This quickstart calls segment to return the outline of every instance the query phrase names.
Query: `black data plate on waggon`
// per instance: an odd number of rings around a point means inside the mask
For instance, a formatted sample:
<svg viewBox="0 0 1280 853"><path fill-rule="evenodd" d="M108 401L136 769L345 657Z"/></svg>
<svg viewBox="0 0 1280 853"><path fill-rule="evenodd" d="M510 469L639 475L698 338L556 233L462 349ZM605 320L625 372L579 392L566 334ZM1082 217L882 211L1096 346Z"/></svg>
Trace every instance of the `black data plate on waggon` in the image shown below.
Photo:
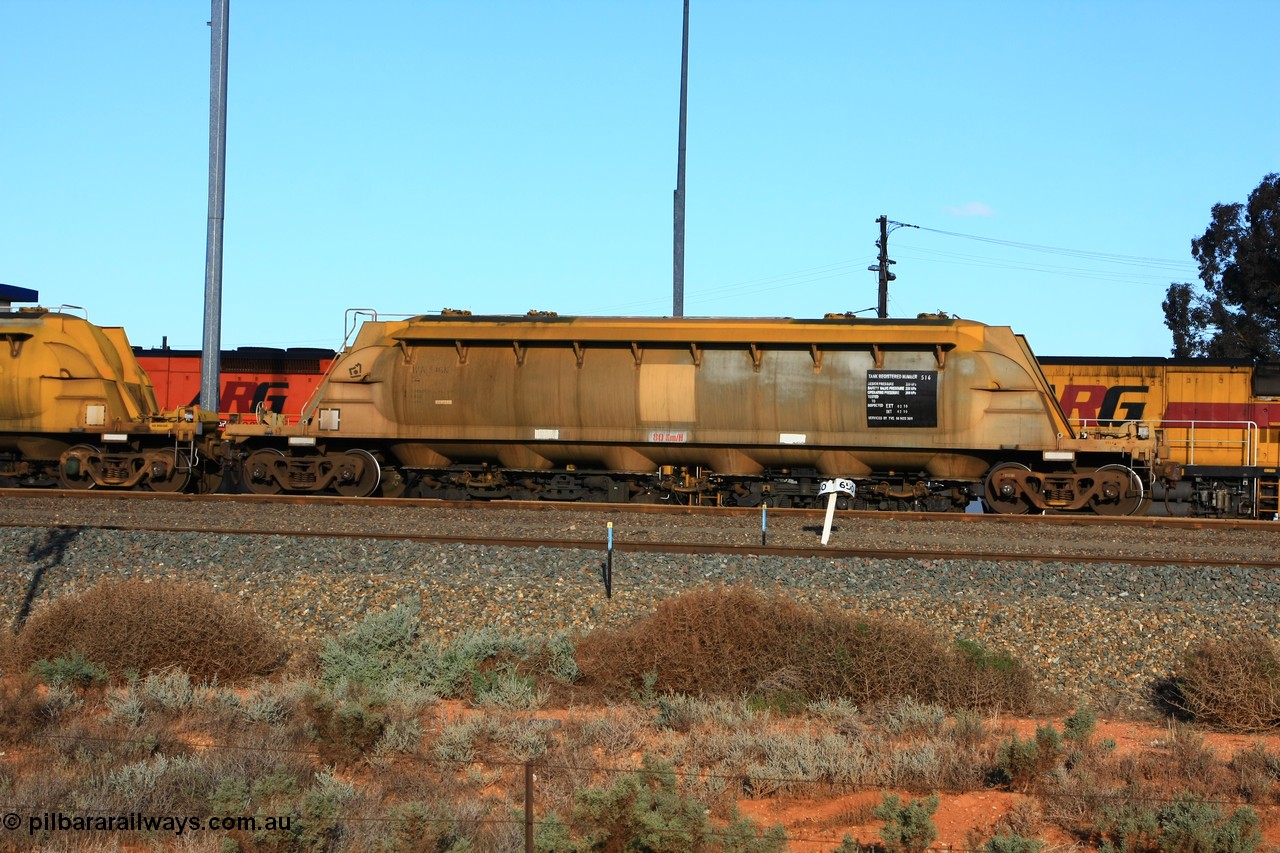
<svg viewBox="0 0 1280 853"><path fill-rule="evenodd" d="M937 373L933 371L869 370L866 379L867 395L866 412L868 427L922 427L931 428L937 426Z"/></svg>

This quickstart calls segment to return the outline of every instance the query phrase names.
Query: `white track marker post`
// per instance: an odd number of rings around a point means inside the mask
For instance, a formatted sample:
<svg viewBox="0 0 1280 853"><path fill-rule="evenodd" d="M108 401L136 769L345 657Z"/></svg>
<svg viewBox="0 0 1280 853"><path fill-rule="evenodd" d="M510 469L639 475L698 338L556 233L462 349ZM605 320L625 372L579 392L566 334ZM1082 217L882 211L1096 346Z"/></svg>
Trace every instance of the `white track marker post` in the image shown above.
<svg viewBox="0 0 1280 853"><path fill-rule="evenodd" d="M828 500L821 541L824 546L828 544L838 495L843 494L853 497L855 490L855 484L849 479L837 479L822 482L819 495L828 494Z"/></svg>
<svg viewBox="0 0 1280 853"><path fill-rule="evenodd" d="M606 564L602 567L603 578L606 594L606 598L611 599L612 595L612 585L613 541L613 521L607 522L607 545Z"/></svg>

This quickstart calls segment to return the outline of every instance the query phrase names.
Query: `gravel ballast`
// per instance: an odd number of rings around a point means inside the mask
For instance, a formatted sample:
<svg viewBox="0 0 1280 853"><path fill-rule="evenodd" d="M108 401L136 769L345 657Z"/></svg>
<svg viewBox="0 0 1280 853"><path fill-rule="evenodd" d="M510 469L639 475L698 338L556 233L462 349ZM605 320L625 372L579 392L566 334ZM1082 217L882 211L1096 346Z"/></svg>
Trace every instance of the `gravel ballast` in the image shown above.
<svg viewBox="0 0 1280 853"><path fill-rule="evenodd" d="M369 613L400 605L421 606L424 626L441 641L486 626L529 638L624 624L650 612L659 601L707 584L746 584L808 603L833 603L851 612L884 615L928 623L944 636L976 640L989 648L1010 651L1031 665L1041 685L1071 701L1085 697L1103 709L1145 707L1153 681L1173 673L1185 649L1204 640L1253 629L1280 636L1280 578L1274 570L1254 568L1137 567L1105 563L916 559L835 559L821 555L811 517L770 516L770 544L813 544L813 557L708 556L614 552L612 599L606 600L601 580L606 512L528 511L481 512L441 508L248 505L226 503L220 518L244 514L232 527L261 529L289 524L299 529L434 533L504 536L543 534L601 540L595 549L511 548L386 540L213 533L169 533L79 528L0 527L0 546L9 563L0 583L8 623L33 591L35 609L55 597L87 589L104 578L133 577L200 581L253 606L265 619L296 639L319 640L343 631ZM970 524L842 517L832 544L911 548L971 547L980 550L1080 553L1191 554L1229 559L1275 559L1278 528L1241 531L1120 527ZM759 538L759 518L698 513L687 516L616 516L618 542L674 539L673 530L689 527L689 541L747 541ZM0 520L21 524L23 510L62 524L122 523L144 512L172 513L197 525L199 510L178 502L141 509L120 501L53 501L43 508L0 510Z"/></svg>

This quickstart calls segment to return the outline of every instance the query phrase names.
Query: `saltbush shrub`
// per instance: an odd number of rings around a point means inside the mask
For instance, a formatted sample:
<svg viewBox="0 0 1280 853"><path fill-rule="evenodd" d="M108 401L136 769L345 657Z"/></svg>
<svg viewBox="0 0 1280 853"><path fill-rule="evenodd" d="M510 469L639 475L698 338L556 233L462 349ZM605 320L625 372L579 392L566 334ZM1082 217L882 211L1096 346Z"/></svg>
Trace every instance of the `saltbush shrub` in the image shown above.
<svg viewBox="0 0 1280 853"><path fill-rule="evenodd" d="M643 850L652 853L693 853L731 850L746 853L781 853L786 843L782 826L762 833L754 823L734 813L727 828L714 828L709 823L704 805L681 791L677 776L671 765L644 755L641 770L619 776L607 786L586 788L575 797L572 824L581 838L575 846L568 846L570 832L558 818L543 838L543 844L555 843L560 850Z"/></svg>
<svg viewBox="0 0 1280 853"><path fill-rule="evenodd" d="M876 807L873 812L874 816L887 822L879 833L889 853L921 853L929 847L937 837L937 829L932 818L939 804L939 798L935 795L922 799L908 800L904 805L896 794L885 794L881 805Z"/></svg>
<svg viewBox="0 0 1280 853"><path fill-rule="evenodd" d="M1225 817L1219 805L1190 798L1181 798L1159 809L1132 803L1105 808L1095 828L1101 853L1230 853L1254 853L1261 841L1260 822L1256 812L1248 807L1237 808L1229 817Z"/></svg>
<svg viewBox="0 0 1280 853"><path fill-rule="evenodd" d="M37 675L50 686L86 687L100 685L108 680L109 674L105 668L88 660L77 649L70 649L67 656L48 660L37 660L32 667L32 673Z"/></svg>

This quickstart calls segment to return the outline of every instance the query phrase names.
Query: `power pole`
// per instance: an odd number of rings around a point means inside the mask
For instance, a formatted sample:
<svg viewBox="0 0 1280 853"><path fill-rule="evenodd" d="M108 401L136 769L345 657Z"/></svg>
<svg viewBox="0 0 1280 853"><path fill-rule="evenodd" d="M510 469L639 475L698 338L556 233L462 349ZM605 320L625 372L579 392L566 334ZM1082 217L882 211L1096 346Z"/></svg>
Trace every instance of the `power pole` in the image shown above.
<svg viewBox="0 0 1280 853"><path fill-rule="evenodd" d="M222 268L226 145L227 75L229 0L211 0L211 54L209 150L209 194L200 406L204 410L217 413L219 405L219 389L221 338Z"/></svg>
<svg viewBox="0 0 1280 853"><path fill-rule="evenodd" d="M688 54L689 1L684 0L678 144L677 184L674 193L673 282L673 317L684 317L685 179Z"/></svg>
<svg viewBox="0 0 1280 853"><path fill-rule="evenodd" d="M889 282L896 280L896 275L890 271L889 267L897 262L888 258L888 236L890 232L889 226L918 228L919 226L887 220L887 216L883 215L876 220L880 227L880 237L876 244L879 250L878 264L869 266L868 270L878 272L878 291L877 318L884 319L888 317L888 286Z"/></svg>

